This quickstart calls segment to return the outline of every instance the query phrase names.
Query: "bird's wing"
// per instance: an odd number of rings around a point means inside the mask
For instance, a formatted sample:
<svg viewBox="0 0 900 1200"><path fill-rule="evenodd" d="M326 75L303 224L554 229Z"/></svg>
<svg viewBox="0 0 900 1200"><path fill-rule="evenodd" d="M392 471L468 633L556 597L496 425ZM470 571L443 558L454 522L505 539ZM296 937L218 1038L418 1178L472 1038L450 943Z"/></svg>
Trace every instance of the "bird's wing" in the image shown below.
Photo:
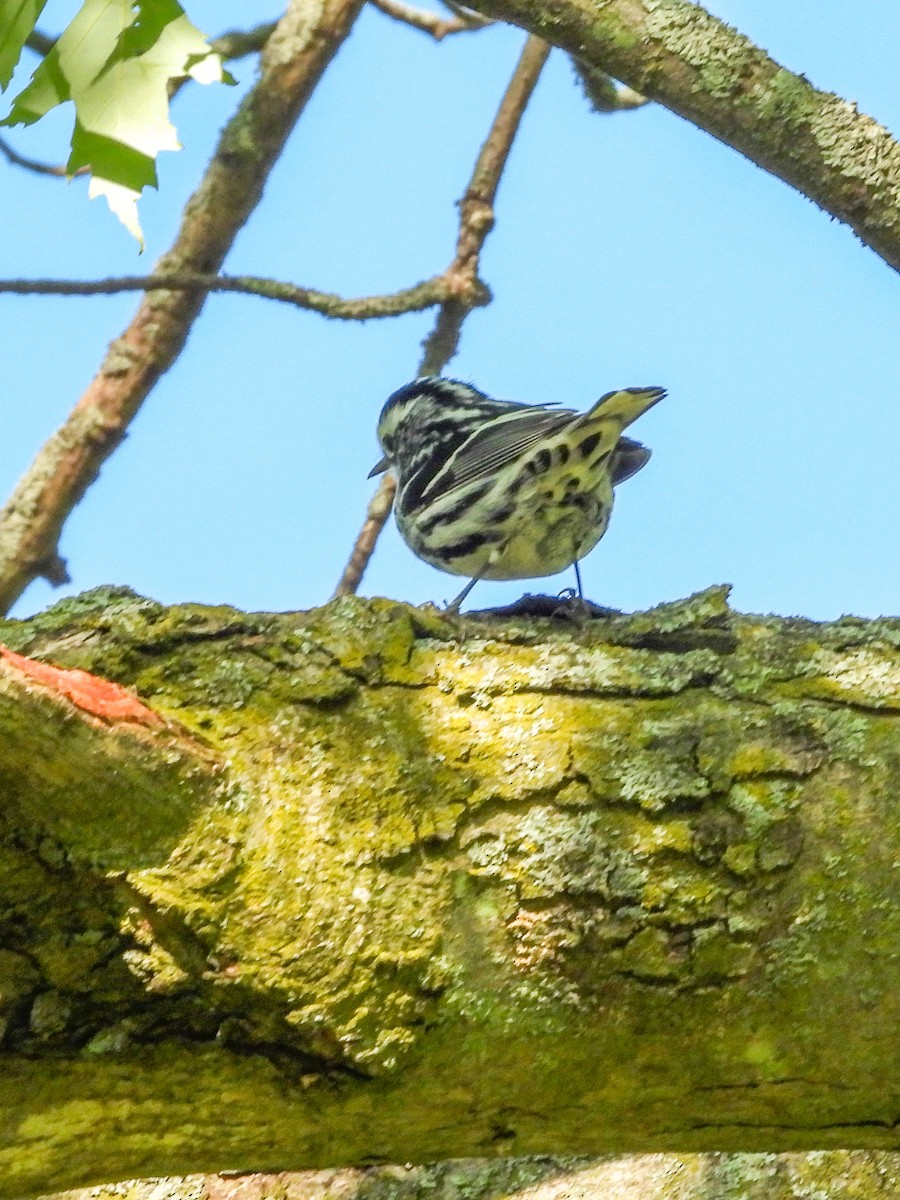
<svg viewBox="0 0 900 1200"><path fill-rule="evenodd" d="M610 472L613 485L616 486L631 477L644 467L651 457L651 451L640 443L623 435L618 441L612 455Z"/></svg>
<svg viewBox="0 0 900 1200"><path fill-rule="evenodd" d="M430 500L435 496L467 485L474 481L496 473L524 454L550 434L557 432L579 415L572 410L546 406L533 406L529 405L487 422L476 430L452 456L431 482L423 495L423 500Z"/></svg>

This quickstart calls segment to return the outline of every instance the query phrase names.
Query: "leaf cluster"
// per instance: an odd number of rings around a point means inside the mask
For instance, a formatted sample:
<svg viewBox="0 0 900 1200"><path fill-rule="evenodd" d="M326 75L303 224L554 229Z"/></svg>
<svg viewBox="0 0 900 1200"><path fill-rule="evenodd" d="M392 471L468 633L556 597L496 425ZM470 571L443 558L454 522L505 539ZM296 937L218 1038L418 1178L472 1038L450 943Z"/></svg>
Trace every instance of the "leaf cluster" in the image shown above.
<svg viewBox="0 0 900 1200"><path fill-rule="evenodd" d="M203 34L191 23L177 0L116 0L86 0L76 16L43 57L26 86L15 97L0 125L31 125L58 106L71 101L74 106L74 122L66 173L90 172L90 196L104 196L113 212L138 241L143 241L136 206L143 188L157 184L156 158L160 151L180 149L176 130L168 115L171 81L189 77L203 83L232 82ZM22 0L17 4L0 9L0 85L5 91L47 0Z"/></svg>

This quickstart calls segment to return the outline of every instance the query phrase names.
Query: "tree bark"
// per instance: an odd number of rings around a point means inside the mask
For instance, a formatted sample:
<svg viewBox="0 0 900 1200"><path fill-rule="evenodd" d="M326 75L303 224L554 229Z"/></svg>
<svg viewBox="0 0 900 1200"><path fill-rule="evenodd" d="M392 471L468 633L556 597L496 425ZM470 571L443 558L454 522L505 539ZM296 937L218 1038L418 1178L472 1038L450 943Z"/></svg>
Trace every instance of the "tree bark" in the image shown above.
<svg viewBox="0 0 900 1200"><path fill-rule="evenodd" d="M900 621L844 619L829 625L734 614L721 587L645 613L584 622L486 614L454 619L388 601L345 597L309 614L255 615L189 606L170 609L111 588L66 601L30 622L0 621L0 637L15 653L0 666L0 991L5 1032L0 1063L0 1196L12 1197L114 1178L233 1169L287 1169L505 1154L897 1148L900 975L898 964L896 781L900 764Z"/></svg>
<svg viewBox="0 0 900 1200"><path fill-rule="evenodd" d="M469 1200L895 1200L900 1191L900 1154L877 1151L822 1151L805 1153L663 1154L632 1155L591 1160L551 1156L451 1161L421 1167L389 1166L296 1173L194 1176L128 1182L58 1194L54 1200L119 1200L124 1193L131 1200L402 1200L459 1200L460 1195Z"/></svg>

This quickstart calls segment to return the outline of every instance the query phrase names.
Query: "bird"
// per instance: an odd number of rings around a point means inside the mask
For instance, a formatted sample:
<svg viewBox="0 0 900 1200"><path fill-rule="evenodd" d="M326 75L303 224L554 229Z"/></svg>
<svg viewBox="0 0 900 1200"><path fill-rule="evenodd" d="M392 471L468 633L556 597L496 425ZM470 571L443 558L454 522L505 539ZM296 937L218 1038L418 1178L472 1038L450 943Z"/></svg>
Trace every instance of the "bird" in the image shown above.
<svg viewBox="0 0 900 1200"><path fill-rule="evenodd" d="M479 579L504 580L549 576L574 565L579 597L583 596L578 562L597 544L606 531L613 505L613 488L642 469L650 458L651 450L622 434L627 427L667 394L662 387L632 387L606 393L585 413L553 404L528 404L491 398L471 384L438 376L422 376L394 391L383 405L376 429L383 456L368 477L390 470L396 478L395 515L400 534L414 554L442 571L470 578L468 584L446 609L454 614Z"/></svg>

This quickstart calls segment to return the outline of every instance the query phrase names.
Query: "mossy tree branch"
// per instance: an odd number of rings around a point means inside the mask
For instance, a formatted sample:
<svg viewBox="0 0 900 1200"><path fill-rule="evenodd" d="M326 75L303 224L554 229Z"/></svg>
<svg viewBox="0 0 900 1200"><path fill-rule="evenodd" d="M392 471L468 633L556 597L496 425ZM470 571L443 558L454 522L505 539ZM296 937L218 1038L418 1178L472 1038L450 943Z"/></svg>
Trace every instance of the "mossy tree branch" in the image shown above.
<svg viewBox="0 0 900 1200"><path fill-rule="evenodd" d="M166 608L116 590L87 594L29 622L0 623L0 638L24 658L7 658L1 702L0 977L5 1033L0 1061L0 1195L6 1197L123 1176L509 1154L898 1147L898 1008L895 783L900 767L900 622L844 620L831 625L736 616L716 588L684 602L579 626L544 618L446 617L394 603L344 598L311 613L252 617L226 609ZM134 690L136 709L124 726L84 677L41 672L28 658L89 672Z"/></svg>
<svg viewBox="0 0 900 1200"><path fill-rule="evenodd" d="M895 269L900 269L900 146L883 127L846 99L816 89L804 76L784 68L744 36L688 0L479 0L478 11L511 22L569 52L577 59L629 85L642 96L661 103L799 190L830 214L849 225L860 239Z"/></svg>

